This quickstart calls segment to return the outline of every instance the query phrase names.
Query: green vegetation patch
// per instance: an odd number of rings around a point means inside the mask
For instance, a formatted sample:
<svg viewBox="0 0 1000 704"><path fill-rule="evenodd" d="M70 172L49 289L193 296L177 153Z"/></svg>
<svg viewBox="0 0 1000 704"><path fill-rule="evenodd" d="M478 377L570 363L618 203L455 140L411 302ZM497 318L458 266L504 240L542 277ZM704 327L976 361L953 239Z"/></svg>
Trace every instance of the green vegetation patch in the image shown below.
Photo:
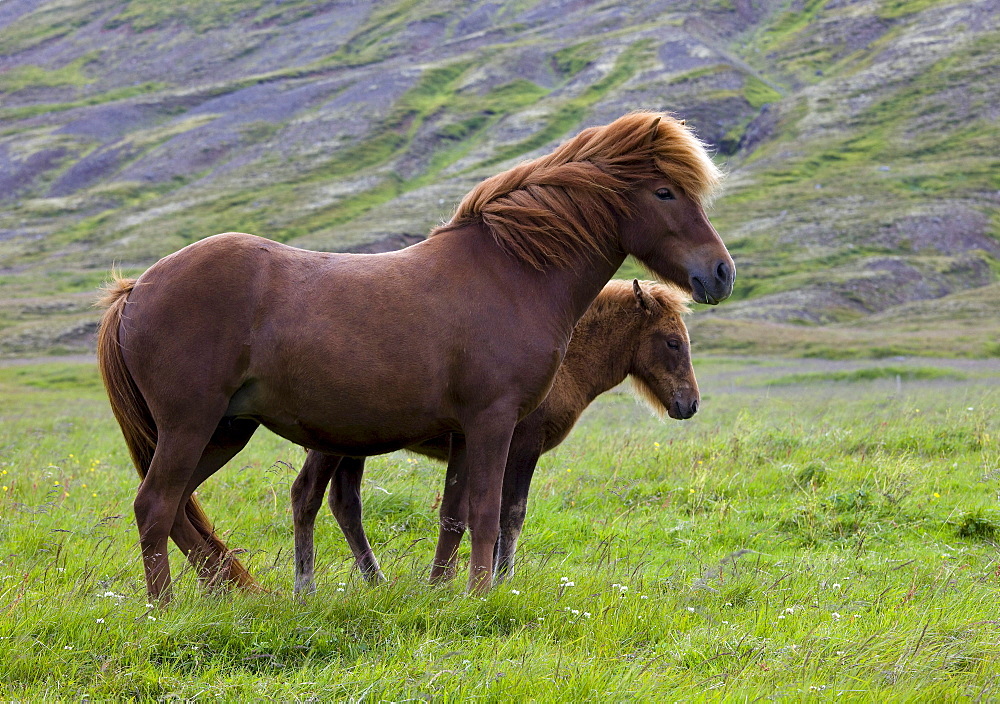
<svg viewBox="0 0 1000 704"><path fill-rule="evenodd" d="M955 4L957 0L883 0L879 3L878 12L878 16L884 19L895 19L922 12L930 8Z"/></svg>
<svg viewBox="0 0 1000 704"><path fill-rule="evenodd" d="M826 0L806 0L800 10L790 10L782 13L772 25L766 28L759 48L764 52L772 51L790 40L790 38L806 29L826 4Z"/></svg>
<svg viewBox="0 0 1000 704"><path fill-rule="evenodd" d="M105 29L113 29L126 25L139 32L181 23L199 33L231 25L237 17L248 17L267 4L265 0L217 0L207 3L196 0L177 0L167 3L150 0L128 0L124 8L105 23Z"/></svg>
<svg viewBox="0 0 1000 704"><path fill-rule="evenodd" d="M138 85L125 87L90 96L74 101L52 104L53 103L4 108L0 108L0 119L13 121L46 114L68 110L80 107L109 103L151 93L157 92L168 88L168 84L160 82L147 82Z"/></svg>
<svg viewBox="0 0 1000 704"><path fill-rule="evenodd" d="M559 76L565 79L571 78L595 61L598 55L598 46L593 42L584 42L555 51L551 59L553 68Z"/></svg>
<svg viewBox="0 0 1000 704"><path fill-rule="evenodd" d="M48 69L34 65L26 65L16 66L0 74L0 92L13 93L29 88L40 88L70 86L81 86L91 83L95 80L84 73L83 67L94 60L94 54L88 54L58 69Z"/></svg>
<svg viewBox="0 0 1000 704"><path fill-rule="evenodd" d="M782 95L773 88L754 76L748 75L744 77L743 95L749 104L753 107L758 109L767 104L779 101Z"/></svg>
<svg viewBox="0 0 1000 704"><path fill-rule="evenodd" d="M987 541L992 541L1000 536L1000 515L994 510L978 510L964 513L956 522L955 531L958 537Z"/></svg>
<svg viewBox="0 0 1000 704"><path fill-rule="evenodd" d="M97 369L93 364L77 363L49 363L45 364L19 365L0 367L0 385L25 387L37 390L62 390L93 391L103 388Z"/></svg>
<svg viewBox="0 0 1000 704"><path fill-rule="evenodd" d="M966 375L953 370L934 367L880 366L853 370L813 372L800 373L782 376L762 383L768 385L788 385L811 384L827 382L868 382L881 379L899 379L903 381L930 380L952 380L965 379Z"/></svg>

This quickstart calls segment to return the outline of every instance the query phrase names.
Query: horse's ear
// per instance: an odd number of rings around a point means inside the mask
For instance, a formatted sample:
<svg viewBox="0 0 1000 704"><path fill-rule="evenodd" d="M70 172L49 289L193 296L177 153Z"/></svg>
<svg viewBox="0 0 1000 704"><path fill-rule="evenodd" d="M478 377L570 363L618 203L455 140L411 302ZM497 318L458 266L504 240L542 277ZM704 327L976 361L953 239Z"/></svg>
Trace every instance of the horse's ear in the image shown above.
<svg viewBox="0 0 1000 704"><path fill-rule="evenodd" d="M658 115L653 121L650 126L648 134L646 140L646 144L649 145L653 143L656 139L658 135L660 121L662 120Z"/></svg>
<svg viewBox="0 0 1000 704"><path fill-rule="evenodd" d="M637 279L633 279L633 292L637 303L637 307L648 315L654 314L658 307L658 303L647 293L641 287Z"/></svg>

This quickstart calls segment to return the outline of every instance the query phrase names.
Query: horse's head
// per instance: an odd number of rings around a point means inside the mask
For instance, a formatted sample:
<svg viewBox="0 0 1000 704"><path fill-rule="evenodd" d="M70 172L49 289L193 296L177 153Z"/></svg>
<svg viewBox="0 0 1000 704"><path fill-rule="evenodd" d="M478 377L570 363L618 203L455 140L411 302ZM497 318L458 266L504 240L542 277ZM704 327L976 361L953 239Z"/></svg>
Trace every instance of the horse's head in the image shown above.
<svg viewBox="0 0 1000 704"><path fill-rule="evenodd" d="M636 123L632 129L645 131L644 150L636 150L636 155L644 155L652 161L652 169L632 181L627 197L630 206L618 216L622 248L637 258L661 279L675 284L691 294L695 301L714 305L727 298L732 292L735 280L735 265L726 247L705 214L704 206L723 176L711 160L703 144L684 123L669 116L641 113L625 116Z"/></svg>
<svg viewBox="0 0 1000 704"><path fill-rule="evenodd" d="M690 293L695 301L701 303L716 304L727 298L732 292L735 280L735 264L723 242L709 221L700 202L671 180L665 177L641 182L631 191L632 215L624 220L620 229L623 248L638 259L659 278L673 283Z"/></svg>
<svg viewBox="0 0 1000 704"><path fill-rule="evenodd" d="M641 320L638 344L629 372L636 389L657 412L665 411L674 419L688 419L698 411L700 395L691 360L689 335L682 319L681 303L673 296L664 297L662 301L643 288L638 281L633 281L633 291Z"/></svg>
<svg viewBox="0 0 1000 704"><path fill-rule="evenodd" d="M587 128L549 154L527 161L482 182L463 199L448 225L431 232L432 236L479 219L505 251L541 271L550 266L570 266L582 258L602 258L611 263L624 252L634 255L659 277L680 287L698 302L716 304L731 295L735 279L735 265L721 239L707 219L703 207L723 177L703 145L684 122L660 113L638 112L628 114L607 125Z"/></svg>

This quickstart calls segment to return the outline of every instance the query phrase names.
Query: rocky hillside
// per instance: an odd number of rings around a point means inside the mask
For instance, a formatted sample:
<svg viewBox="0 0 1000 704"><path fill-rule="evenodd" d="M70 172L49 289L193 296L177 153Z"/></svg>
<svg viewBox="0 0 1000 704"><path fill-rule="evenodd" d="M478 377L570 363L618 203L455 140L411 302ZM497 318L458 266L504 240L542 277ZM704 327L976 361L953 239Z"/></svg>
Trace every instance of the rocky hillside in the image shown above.
<svg viewBox="0 0 1000 704"><path fill-rule="evenodd" d="M444 218L475 181L549 148L586 125L604 123L633 108L670 109L693 123L731 175L711 215L740 267L737 297L717 309L701 311L691 321L701 351L749 351L837 356L911 354L1000 355L1000 137L1000 17L994 0L797 0L466 2L407 0L377 2L278 0L59 0L6 0L0 4L0 355L87 350L94 330L93 291L114 261L133 274L190 241L225 230L247 231L312 249L379 251L413 243Z"/></svg>

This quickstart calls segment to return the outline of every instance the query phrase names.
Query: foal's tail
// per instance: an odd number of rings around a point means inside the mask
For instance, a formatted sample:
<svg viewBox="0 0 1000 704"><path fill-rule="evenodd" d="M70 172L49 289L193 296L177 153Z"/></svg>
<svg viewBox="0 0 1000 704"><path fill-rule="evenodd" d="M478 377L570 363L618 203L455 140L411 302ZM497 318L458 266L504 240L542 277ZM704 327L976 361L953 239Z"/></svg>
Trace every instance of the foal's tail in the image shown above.
<svg viewBox="0 0 1000 704"><path fill-rule="evenodd" d="M107 308L101 319L97 337L97 352L98 364L113 412L121 428L132 460L141 479L146 476L156 448L157 438L156 425L146 402L125 364L118 333L128 296L135 286L136 280L122 278L114 274L113 280L105 286L96 305ZM198 532L221 554L228 554L228 549L224 542L216 536L212 524L193 494L185 504L185 513ZM236 559L230 556L227 563L231 580L242 588L260 589L246 568Z"/></svg>

